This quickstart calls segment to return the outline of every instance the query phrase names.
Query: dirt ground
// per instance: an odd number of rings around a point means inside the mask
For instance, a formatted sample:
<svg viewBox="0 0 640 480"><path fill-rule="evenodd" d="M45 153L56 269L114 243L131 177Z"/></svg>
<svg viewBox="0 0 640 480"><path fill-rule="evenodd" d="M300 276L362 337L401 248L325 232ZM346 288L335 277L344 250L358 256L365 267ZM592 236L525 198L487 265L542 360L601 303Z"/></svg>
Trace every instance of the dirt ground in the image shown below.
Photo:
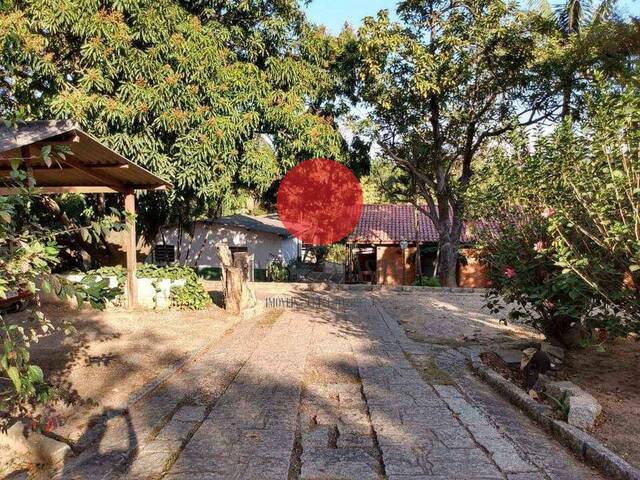
<svg viewBox="0 0 640 480"><path fill-rule="evenodd" d="M45 307L45 311L51 319L67 318L77 330L77 334L65 338L61 333L43 339L33 348L32 357L34 363L41 366L49 380L71 394L74 405L57 404L53 414L64 423L53 431L74 442L87 430L89 420L106 411L116 411L125 407L130 397L168 369L176 365L230 328L235 320L216 306L200 311L134 311L118 310L100 311L88 310L76 311L60 305Z"/></svg>
<svg viewBox="0 0 640 480"><path fill-rule="evenodd" d="M640 342L633 340L618 340L605 345L605 352L597 352L593 347L568 352L566 368L561 372L562 377L575 383L596 397L603 407L602 421L592 433L602 442L635 466L640 468Z"/></svg>

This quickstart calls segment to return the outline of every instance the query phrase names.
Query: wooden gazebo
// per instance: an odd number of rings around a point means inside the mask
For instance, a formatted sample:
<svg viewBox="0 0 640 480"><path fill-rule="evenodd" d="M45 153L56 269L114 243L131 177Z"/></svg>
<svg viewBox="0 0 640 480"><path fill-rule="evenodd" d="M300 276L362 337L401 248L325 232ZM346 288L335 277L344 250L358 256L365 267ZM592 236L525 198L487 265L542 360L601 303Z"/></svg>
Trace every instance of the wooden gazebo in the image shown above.
<svg viewBox="0 0 640 480"><path fill-rule="evenodd" d="M135 214L135 190L161 190L172 188L171 184L125 158L79 128L74 122L66 120L46 121L20 122L17 128L0 127L0 195L8 195L16 193L16 188L3 185L10 185L11 159L22 158L21 168L27 168L35 180L39 193L46 194L73 193L114 193L123 194L126 213ZM128 226L126 241L126 254L128 304L131 309L137 305L136 268L136 238L135 221L131 221ZM53 155L53 165L47 167L42 155L42 148L46 146L65 145L73 153L62 158Z"/></svg>

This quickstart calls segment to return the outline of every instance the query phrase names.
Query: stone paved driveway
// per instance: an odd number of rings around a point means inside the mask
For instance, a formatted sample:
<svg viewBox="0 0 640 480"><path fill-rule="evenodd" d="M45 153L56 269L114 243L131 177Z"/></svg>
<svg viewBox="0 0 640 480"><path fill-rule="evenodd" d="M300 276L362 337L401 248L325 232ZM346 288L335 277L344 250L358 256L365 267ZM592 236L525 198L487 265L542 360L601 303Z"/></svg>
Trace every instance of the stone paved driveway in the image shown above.
<svg viewBox="0 0 640 480"><path fill-rule="evenodd" d="M214 345L189 367L173 377L144 401L164 412L154 416L155 409L134 409L110 434L111 442L100 441L93 449L67 465L60 478L97 479L105 478L194 480L223 479L303 479L307 480L352 479L436 480L453 479L596 479L601 478L467 372L463 351L411 341L371 293L349 294L326 293L314 299L340 303L333 309L306 305L246 321ZM446 367L446 375L431 375L425 365L430 363ZM302 304L310 298L296 294ZM110 454L117 447L117 456Z"/></svg>

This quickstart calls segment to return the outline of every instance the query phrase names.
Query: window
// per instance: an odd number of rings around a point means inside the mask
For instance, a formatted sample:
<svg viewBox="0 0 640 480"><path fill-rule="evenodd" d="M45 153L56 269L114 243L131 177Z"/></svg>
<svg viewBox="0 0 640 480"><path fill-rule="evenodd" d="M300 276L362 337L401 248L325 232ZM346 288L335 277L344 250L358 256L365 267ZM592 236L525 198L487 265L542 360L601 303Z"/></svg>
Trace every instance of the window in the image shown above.
<svg viewBox="0 0 640 480"><path fill-rule="evenodd" d="M171 264L175 262L175 245L155 245L154 250L154 262L158 265L164 265Z"/></svg>
<svg viewBox="0 0 640 480"><path fill-rule="evenodd" d="M244 246L230 246L229 248L231 253L233 254L236 253L248 253L248 247Z"/></svg>

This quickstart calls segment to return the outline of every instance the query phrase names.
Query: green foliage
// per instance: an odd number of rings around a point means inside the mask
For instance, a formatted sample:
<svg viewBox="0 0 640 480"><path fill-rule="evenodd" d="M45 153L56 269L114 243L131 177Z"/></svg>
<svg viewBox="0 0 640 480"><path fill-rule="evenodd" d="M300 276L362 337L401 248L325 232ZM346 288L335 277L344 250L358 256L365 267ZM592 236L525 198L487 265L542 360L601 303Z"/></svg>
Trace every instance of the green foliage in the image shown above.
<svg viewBox="0 0 640 480"><path fill-rule="evenodd" d="M548 233L548 222L537 212L529 214L513 210L495 214L493 218L499 225L499 234L495 235L486 231L479 259L489 267L488 273L492 286L487 295L487 306L493 314L498 314L508 303L510 311L509 316L511 320L529 324L549 337L567 342L572 325L580 324L581 319L592 312L595 306L588 289L574 273L565 271L557 265L547 249L552 240Z"/></svg>
<svg viewBox="0 0 640 480"><path fill-rule="evenodd" d="M289 269L283 260L279 258L274 258L268 262L266 271L267 279L273 282L285 282L289 280L290 273Z"/></svg>
<svg viewBox="0 0 640 480"><path fill-rule="evenodd" d="M420 277L414 282L414 286L435 287L440 287L441 285L439 279L435 277L429 277L424 276Z"/></svg>
<svg viewBox="0 0 640 480"><path fill-rule="evenodd" d="M56 0L16 1L6 3L0 14L0 116L9 116L21 109L38 118L72 118L117 151L174 183L176 189L170 193L152 192L141 198L139 214L149 228L170 220L186 221L189 217L216 215L223 204L244 189L262 192L299 160L314 156L343 157L345 145L332 119L344 108L334 99L341 87L338 75L331 70L344 51L341 41L306 23L296 1L235 2L221 1L212 3L145 0L109 1Z"/></svg>
<svg viewBox="0 0 640 480"><path fill-rule="evenodd" d="M203 310L211 304L211 298L199 281L195 281L190 278L183 286L179 286L171 289L171 305L175 308L186 310Z"/></svg>
<svg viewBox="0 0 640 480"><path fill-rule="evenodd" d="M496 152L494 163L486 168L486 182L475 195L485 198L484 212L476 213L502 219L504 232L500 239L489 240L484 260L490 265L495 283L494 295L503 295L505 299L528 304L536 313L532 321L543 325L545 330L562 331L567 323L578 322L588 332L603 327L611 337L640 331L640 268L640 188L640 169L638 124L640 108L640 91L634 83L624 87L612 86L600 79L584 99L587 115L583 121L558 127L552 134L539 137L533 150L527 148L528 137L514 137L514 144L508 151ZM509 280L503 273L508 266L518 274ZM553 312L546 311L544 304L548 299L555 307Z"/></svg>
<svg viewBox="0 0 640 480"><path fill-rule="evenodd" d="M328 246L327 253L325 259L327 261L335 263L344 264L346 261L348 250L347 245L343 244L336 243Z"/></svg>
<svg viewBox="0 0 640 480"><path fill-rule="evenodd" d="M116 295L103 281L90 276L81 282L73 284L58 278L52 274L52 269L57 265L60 249L57 242L67 236L79 233L73 228L48 228L37 221L34 211L41 200L35 189L35 180L22 170L18 170L20 160L11 160L12 169L9 183L19 191L16 195L0 196L0 301L17 292L28 292L33 296L24 315L10 315L0 312L0 339L2 346L0 353L0 427L6 427L13 417L33 414L35 405L46 405L58 396L59 391L47 383L41 368L31 362L30 347L41 338L62 330L68 334L73 332L73 326L64 322L53 322L40 310L37 298L41 290L53 293L62 298L75 297L80 304L88 301L94 308L103 308L107 299ZM113 228L124 229L124 220L113 211L111 216L86 228L87 238L95 238L95 230L106 231ZM51 155L53 150L45 149L45 154Z"/></svg>
<svg viewBox="0 0 640 480"><path fill-rule="evenodd" d="M569 415L570 409L570 405L568 392L563 393L559 399L550 394L544 392L544 396L550 400L553 404L555 408L558 412L562 420L566 421Z"/></svg>
<svg viewBox="0 0 640 480"><path fill-rule="evenodd" d="M381 159L373 159L371 163L369 174L360 179L363 192L363 200L365 204L378 204L403 202L412 194L408 188L411 184L405 172L400 169L391 162L385 161Z"/></svg>
<svg viewBox="0 0 640 480"><path fill-rule="evenodd" d="M601 300L608 310L590 321L590 330L597 327L606 328L612 335L623 335L631 331L640 332L640 133L637 128L640 121L640 89L636 80L621 91L616 87L600 84L585 98L589 116L572 130L567 127L559 132L548 150L541 149L540 155L556 155L557 168L556 189L546 191L549 205L553 206L557 214L550 217L550 230L554 238L554 248L559 266L579 276ZM564 148L564 155L554 154L561 144Z"/></svg>
<svg viewBox="0 0 640 480"><path fill-rule="evenodd" d="M370 108L365 125L380 148L382 157L393 162L404 174L400 181L392 182L393 194L402 196L408 201L427 206L426 211L436 225L440 238L438 274L443 285L455 286L457 255L465 212L464 193L472 181L476 153L487 145L490 139L499 137L522 123L530 124L548 116L554 107L548 57L544 52L555 33L550 20L534 12L522 12L515 3L498 0L475 0L452 4L431 0L419 2L406 0L398 4L399 22L391 21L387 11L380 12L376 19L367 18L359 32L359 93Z"/></svg>
<svg viewBox="0 0 640 480"><path fill-rule="evenodd" d="M162 267L150 264L139 264L136 273L136 278L148 278L156 281L166 279L174 281L177 280L185 280L185 285L181 286L176 286L171 288L171 306L178 309L201 310L207 308L211 303L211 299L199 279L198 275L194 269L190 267L178 265L170 265ZM116 277L118 284L117 290L119 296L124 295L124 287L126 280L126 270L121 266L103 267L88 272L85 278L103 278L106 282L106 277Z"/></svg>

